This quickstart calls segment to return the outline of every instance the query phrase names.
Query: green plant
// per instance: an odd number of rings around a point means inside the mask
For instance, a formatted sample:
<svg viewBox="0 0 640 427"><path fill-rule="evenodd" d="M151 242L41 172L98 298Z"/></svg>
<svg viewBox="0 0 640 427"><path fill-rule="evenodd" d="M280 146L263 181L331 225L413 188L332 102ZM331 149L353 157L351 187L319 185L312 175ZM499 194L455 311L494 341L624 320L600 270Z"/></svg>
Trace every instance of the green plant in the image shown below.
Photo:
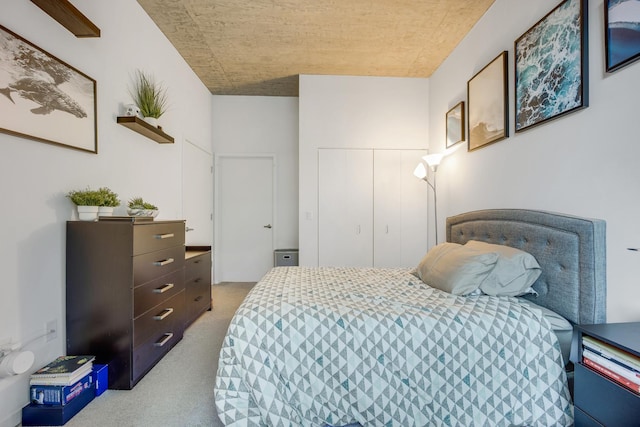
<svg viewBox="0 0 640 427"><path fill-rule="evenodd" d="M161 84L156 82L153 76L137 69L132 90L131 88L130 93L135 103L140 110L141 114L145 117L159 118L166 111L167 101L167 94L166 89Z"/></svg>
<svg viewBox="0 0 640 427"><path fill-rule="evenodd" d="M140 197L136 197L131 199L128 203L128 207L131 209L144 209L157 210L158 208L154 205L150 203L146 202Z"/></svg>
<svg viewBox="0 0 640 427"><path fill-rule="evenodd" d="M97 206L111 207L115 207L119 206L121 202L118 198L118 195L107 187L102 187L97 190L101 198L100 204Z"/></svg>
<svg viewBox="0 0 640 427"><path fill-rule="evenodd" d="M99 191L92 190L88 187L84 190L74 190L69 192L67 196L75 205L80 206L99 206L103 199L103 198Z"/></svg>

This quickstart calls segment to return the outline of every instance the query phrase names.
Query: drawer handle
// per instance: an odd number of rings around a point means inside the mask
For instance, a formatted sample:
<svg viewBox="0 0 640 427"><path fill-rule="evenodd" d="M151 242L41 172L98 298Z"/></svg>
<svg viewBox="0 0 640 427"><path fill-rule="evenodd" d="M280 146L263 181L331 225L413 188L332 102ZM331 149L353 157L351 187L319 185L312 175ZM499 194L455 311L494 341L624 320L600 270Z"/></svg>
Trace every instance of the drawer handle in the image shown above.
<svg viewBox="0 0 640 427"><path fill-rule="evenodd" d="M163 310L162 313L154 316L154 320L159 320L157 321L163 320L173 313L174 309L172 308L167 308Z"/></svg>
<svg viewBox="0 0 640 427"><path fill-rule="evenodd" d="M153 265L158 266L164 266L173 263L175 260L172 258L167 258L167 259L159 261L154 262Z"/></svg>
<svg viewBox="0 0 640 427"><path fill-rule="evenodd" d="M152 293L161 294L171 289L175 286L173 283L168 283L163 286L159 288L154 289Z"/></svg>
<svg viewBox="0 0 640 427"><path fill-rule="evenodd" d="M199 301L204 297L201 295L197 297L197 299L196 297L194 301L197 302Z"/></svg>
<svg viewBox="0 0 640 427"><path fill-rule="evenodd" d="M170 341L173 336L173 333L165 333L164 335L163 333L163 338L156 342L154 344L155 347L162 347L169 341Z"/></svg>
<svg viewBox="0 0 640 427"><path fill-rule="evenodd" d="M158 234L154 235L154 238L159 239L163 239L172 238L175 236L174 233L166 233L164 234Z"/></svg>
<svg viewBox="0 0 640 427"><path fill-rule="evenodd" d="M200 278L198 278L194 280L194 283L198 283L201 282L202 279Z"/></svg>

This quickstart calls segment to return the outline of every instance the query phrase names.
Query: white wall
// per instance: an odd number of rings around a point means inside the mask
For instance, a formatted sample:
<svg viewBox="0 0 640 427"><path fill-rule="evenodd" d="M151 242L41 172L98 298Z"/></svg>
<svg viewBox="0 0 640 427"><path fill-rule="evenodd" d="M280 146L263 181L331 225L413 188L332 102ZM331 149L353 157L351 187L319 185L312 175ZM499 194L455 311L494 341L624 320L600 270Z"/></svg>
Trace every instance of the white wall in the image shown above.
<svg viewBox="0 0 640 427"><path fill-rule="evenodd" d="M558 4L558 0L497 0L473 29L430 79L430 148L435 152L443 152L445 141L444 118L447 110L466 97L466 84L470 78L503 50L509 51L510 138L469 153L464 147L445 159L438 172L440 221L439 228L444 234L444 217L462 212L486 208L531 208L604 219L607 223L607 273L608 283L607 314L609 322L640 321L640 287L637 282L640 274L640 254L625 248L640 246L639 194L640 176L639 160L637 90L640 79L640 62L611 74L604 73L604 54L603 1L589 1L589 29L590 107L516 134L514 130L514 41Z"/></svg>
<svg viewBox="0 0 640 427"><path fill-rule="evenodd" d="M299 176L300 194L299 225L300 265L318 266L318 148L424 149L428 147L429 111L429 80L419 78L403 78L301 75L299 85L299 158L300 172Z"/></svg>
<svg viewBox="0 0 640 427"><path fill-rule="evenodd" d="M215 155L230 154L234 155L265 154L274 155L276 160L276 209L277 222L274 232L274 244L276 249L285 249L298 248L298 98L292 97L221 96L213 96L213 146Z"/></svg>
<svg viewBox="0 0 640 427"><path fill-rule="evenodd" d="M211 152L211 95L135 0L114 0L110 1L74 0L74 4L102 30L102 37L93 39L78 39L32 3L26 1L0 0L0 24L97 80L98 154L91 154L0 133L0 193L3 199L0 226L0 268L2 275L0 305L0 341L29 342L28 348L36 353L36 368L65 352L65 221L74 218L74 208L65 195L69 190L87 187L109 186L124 200L139 194L160 207L159 219L181 218L181 158L183 139L197 142ZM136 69L148 71L167 86L170 102L169 111L160 119L164 130L175 138L175 144L158 144L115 123L121 104L131 102L127 88ZM28 374L0 380L0 426L15 426L20 420L20 408L28 402ZM44 334L45 322L56 319L58 323L58 337L49 342L36 338ZM0 100L0 115L7 104ZM124 207L115 213L125 214Z"/></svg>

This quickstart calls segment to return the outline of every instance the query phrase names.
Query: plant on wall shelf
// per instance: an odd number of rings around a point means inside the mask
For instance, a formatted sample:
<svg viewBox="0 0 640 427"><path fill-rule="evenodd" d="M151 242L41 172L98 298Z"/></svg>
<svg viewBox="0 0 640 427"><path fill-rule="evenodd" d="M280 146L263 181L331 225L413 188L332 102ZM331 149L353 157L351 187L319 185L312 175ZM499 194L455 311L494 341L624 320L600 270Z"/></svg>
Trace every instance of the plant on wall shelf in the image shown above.
<svg viewBox="0 0 640 427"><path fill-rule="evenodd" d="M165 113L168 101L166 89L162 84L156 82L153 76L140 70L136 70L136 74L134 78L133 87L129 90L134 101L144 118L152 118L157 119Z"/></svg>

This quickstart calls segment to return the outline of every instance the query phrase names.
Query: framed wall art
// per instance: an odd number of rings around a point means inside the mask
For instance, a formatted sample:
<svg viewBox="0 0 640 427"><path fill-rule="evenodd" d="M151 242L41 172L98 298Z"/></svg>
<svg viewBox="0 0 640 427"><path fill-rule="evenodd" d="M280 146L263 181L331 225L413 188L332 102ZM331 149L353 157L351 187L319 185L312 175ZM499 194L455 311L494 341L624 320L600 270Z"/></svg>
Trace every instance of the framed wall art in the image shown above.
<svg viewBox="0 0 640 427"><path fill-rule="evenodd" d="M586 0L566 0L561 3L515 41L515 131L517 132L588 106L588 79L587 16Z"/></svg>
<svg viewBox="0 0 640 427"><path fill-rule="evenodd" d="M467 86L468 108L468 150L471 151L491 143L499 141L508 137L508 100L507 65L508 52L505 50L468 81Z"/></svg>
<svg viewBox="0 0 640 427"><path fill-rule="evenodd" d="M464 101L462 101L448 111L446 115L446 148L449 148L465 140L465 120Z"/></svg>
<svg viewBox="0 0 640 427"><path fill-rule="evenodd" d="M93 79L4 27L0 25L0 112L0 132L6 133L39 141L93 153L97 153L96 83Z"/></svg>
<svg viewBox="0 0 640 427"><path fill-rule="evenodd" d="M636 0L605 0L604 8L605 34L606 66L606 72L612 72L640 59L640 3Z"/></svg>

